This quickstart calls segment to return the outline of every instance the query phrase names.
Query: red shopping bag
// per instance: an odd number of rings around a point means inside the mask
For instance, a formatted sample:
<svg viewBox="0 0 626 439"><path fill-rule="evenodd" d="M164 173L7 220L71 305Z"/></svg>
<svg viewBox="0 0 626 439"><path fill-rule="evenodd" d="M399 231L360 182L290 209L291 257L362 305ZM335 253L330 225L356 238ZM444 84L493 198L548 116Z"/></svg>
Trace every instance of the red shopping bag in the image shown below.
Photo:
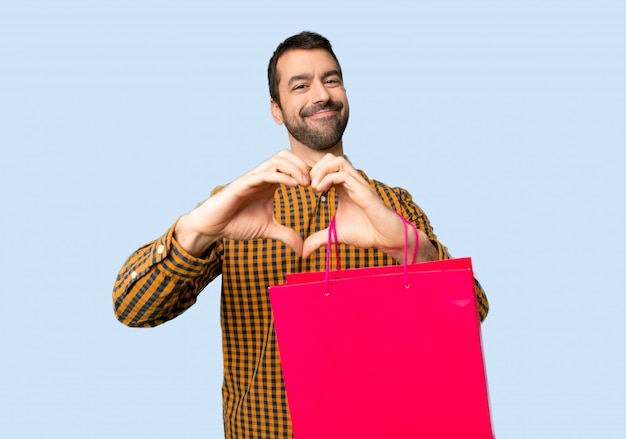
<svg viewBox="0 0 626 439"><path fill-rule="evenodd" d="M465 258L399 266L329 271L327 258L327 272L289 275L286 283L269 288L275 327L295 439L320 438L493 438L471 259Z"/></svg>

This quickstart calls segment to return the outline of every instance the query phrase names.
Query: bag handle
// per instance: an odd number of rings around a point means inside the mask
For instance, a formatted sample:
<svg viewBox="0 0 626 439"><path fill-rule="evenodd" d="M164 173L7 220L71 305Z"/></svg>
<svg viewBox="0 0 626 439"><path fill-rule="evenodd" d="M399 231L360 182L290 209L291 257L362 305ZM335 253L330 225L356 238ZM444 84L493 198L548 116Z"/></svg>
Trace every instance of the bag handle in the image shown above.
<svg viewBox="0 0 626 439"><path fill-rule="evenodd" d="M336 268L336 272L340 270L340 264L338 242L335 216L333 216L329 227L328 238L326 252L325 277L326 287L325 296L329 295L330 273L331 249L333 246L335 250ZM400 218L403 222L404 230L404 261L403 265L404 267L405 287L409 289L408 276L408 228L409 224L413 228L415 236L415 246L411 264L415 263L417 258L419 243L419 237L417 228L413 223L407 220L398 212L394 211Z"/></svg>
<svg viewBox="0 0 626 439"><path fill-rule="evenodd" d="M419 243L419 238L418 231L415 225L411 222L405 219L399 212L395 211L395 212L400 218L403 222L404 226L404 231L405 235L404 240L404 257L405 265L407 264L408 248L408 234L407 225L410 225L413 229L415 236L415 246L414 251L412 256L412 260L411 264L415 264L417 258Z"/></svg>
<svg viewBox="0 0 626 439"><path fill-rule="evenodd" d="M335 216L333 216L329 227L328 238L326 252L325 275L325 295L328 296L329 295L330 273L331 249L334 242L336 265L336 271L339 271L340 269L339 251L336 227L336 221Z"/></svg>

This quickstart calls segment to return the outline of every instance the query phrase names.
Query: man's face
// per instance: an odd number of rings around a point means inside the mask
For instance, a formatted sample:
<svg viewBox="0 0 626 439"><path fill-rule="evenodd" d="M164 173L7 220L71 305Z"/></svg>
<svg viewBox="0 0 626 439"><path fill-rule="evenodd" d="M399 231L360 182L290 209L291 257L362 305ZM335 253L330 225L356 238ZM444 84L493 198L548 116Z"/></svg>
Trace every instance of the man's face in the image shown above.
<svg viewBox="0 0 626 439"><path fill-rule="evenodd" d="M273 116L278 123L284 123L291 137L300 143L312 149L321 151L331 149L340 142L348 121L349 107L338 64L326 50L320 49L305 50L299 49L285 52L277 61L277 70L279 81L278 88L281 104L280 108L274 102L272 106Z"/></svg>

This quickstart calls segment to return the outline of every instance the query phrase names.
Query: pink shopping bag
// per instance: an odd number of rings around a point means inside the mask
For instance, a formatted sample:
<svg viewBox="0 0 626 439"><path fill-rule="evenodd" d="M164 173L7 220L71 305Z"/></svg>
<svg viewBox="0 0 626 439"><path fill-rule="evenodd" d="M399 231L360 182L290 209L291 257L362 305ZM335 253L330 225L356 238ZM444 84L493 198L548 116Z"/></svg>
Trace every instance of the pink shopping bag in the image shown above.
<svg viewBox="0 0 626 439"><path fill-rule="evenodd" d="M370 438L493 438L472 266L469 257L418 264L290 275L285 284L271 287L269 291L295 439Z"/></svg>

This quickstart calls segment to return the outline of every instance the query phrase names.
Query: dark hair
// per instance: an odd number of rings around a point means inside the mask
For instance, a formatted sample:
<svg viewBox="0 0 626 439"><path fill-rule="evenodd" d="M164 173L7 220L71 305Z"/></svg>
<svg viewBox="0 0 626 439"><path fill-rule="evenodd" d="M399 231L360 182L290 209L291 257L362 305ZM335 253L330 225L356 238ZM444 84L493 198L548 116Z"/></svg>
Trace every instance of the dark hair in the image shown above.
<svg viewBox="0 0 626 439"><path fill-rule="evenodd" d="M268 69L268 81L270 96L272 100L280 106L280 99L278 89L279 80L276 67L279 58L287 51L297 49L323 49L330 53L337 63L339 68L340 75L342 76L341 67L329 40L321 35L310 31L304 31L286 39L279 44L269 62Z"/></svg>

